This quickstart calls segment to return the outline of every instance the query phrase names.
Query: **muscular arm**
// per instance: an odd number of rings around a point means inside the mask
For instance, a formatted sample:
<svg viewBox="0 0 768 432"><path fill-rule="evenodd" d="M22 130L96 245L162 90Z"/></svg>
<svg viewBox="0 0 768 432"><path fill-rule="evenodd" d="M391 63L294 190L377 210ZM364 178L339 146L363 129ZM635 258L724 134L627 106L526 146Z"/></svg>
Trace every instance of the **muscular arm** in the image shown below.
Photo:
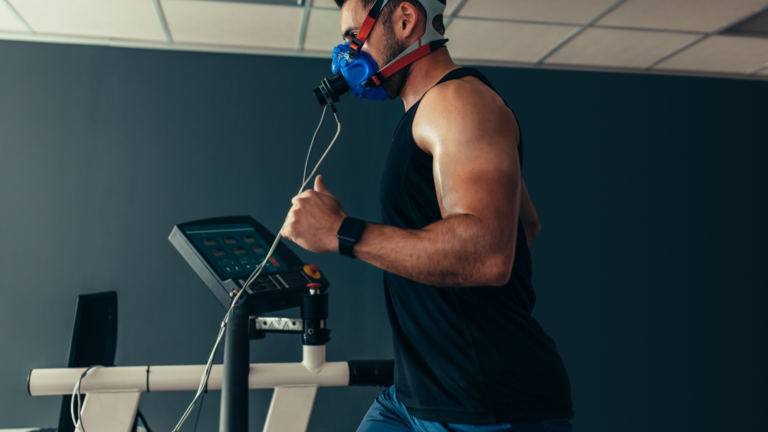
<svg viewBox="0 0 768 432"><path fill-rule="evenodd" d="M435 88L424 98L414 121L413 134L418 146L433 156L433 171L438 199L443 219L420 230L406 230L389 226L369 224L354 251L357 257L385 270L417 281L437 286L503 285L509 279L514 258L517 224L521 200L521 178L517 151L518 129L514 116L494 92L475 79L451 81Z"/></svg>
<svg viewBox="0 0 768 432"><path fill-rule="evenodd" d="M420 230L407 230L385 225L369 224L353 251L357 257L385 270L430 285L448 287L502 285L509 280L514 259L518 216L529 218L532 205L521 210L521 196L528 197L523 191L517 148L519 140L515 117L495 92L472 77L443 83L426 94L414 119L413 136L420 148L433 156L433 173L442 219ZM293 198L293 205L280 232L284 237L313 252L338 252L337 232L346 215L339 202L328 190L318 175L314 190L308 190Z"/></svg>

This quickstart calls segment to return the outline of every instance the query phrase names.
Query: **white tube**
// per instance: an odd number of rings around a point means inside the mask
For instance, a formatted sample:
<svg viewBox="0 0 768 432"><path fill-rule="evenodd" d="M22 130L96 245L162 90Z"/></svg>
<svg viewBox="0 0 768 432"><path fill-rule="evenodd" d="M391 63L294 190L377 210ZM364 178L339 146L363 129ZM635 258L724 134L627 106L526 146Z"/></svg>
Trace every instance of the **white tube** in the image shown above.
<svg viewBox="0 0 768 432"><path fill-rule="evenodd" d="M147 366L138 366L136 367L114 367L93 369L81 382L81 393L87 393L93 391L109 391L113 389L118 389L122 391L146 391L147 375ZM86 368L63 368L59 369L33 369L30 373L28 380L28 389L31 396L48 395L59 395L72 394L72 390Z"/></svg>
<svg viewBox="0 0 768 432"><path fill-rule="evenodd" d="M205 365L185 365L181 366L151 366L149 370L149 386L148 391L152 392L161 391L197 391L200 384L200 379L205 369ZM212 365L207 387L210 390L221 390L223 365Z"/></svg>
<svg viewBox="0 0 768 432"><path fill-rule="evenodd" d="M186 366L162 366L112 367L100 368L89 373L82 381L81 392L98 391L102 392L127 391L196 391L205 365L188 365ZM349 382L349 370L347 362L329 362L312 372L304 363L284 363L250 364L249 389L259 389L298 385L302 386L315 385L322 387L347 386ZM29 393L34 396L71 394L73 388L85 368L63 368L59 369L33 369L29 377ZM208 390L221 390L222 365L213 365L208 383ZM309 366L316 366L318 350L310 350L312 360L308 361Z"/></svg>
<svg viewBox="0 0 768 432"><path fill-rule="evenodd" d="M326 363L326 349L325 345L316 346L304 345L303 348L303 359L302 363L311 373L318 373L322 370Z"/></svg>
<svg viewBox="0 0 768 432"><path fill-rule="evenodd" d="M349 370L347 361L326 363L322 369L315 373L308 370L303 364L299 363L255 364L251 364L249 379L249 389L255 389L297 385L301 386L316 385L320 387L349 386Z"/></svg>

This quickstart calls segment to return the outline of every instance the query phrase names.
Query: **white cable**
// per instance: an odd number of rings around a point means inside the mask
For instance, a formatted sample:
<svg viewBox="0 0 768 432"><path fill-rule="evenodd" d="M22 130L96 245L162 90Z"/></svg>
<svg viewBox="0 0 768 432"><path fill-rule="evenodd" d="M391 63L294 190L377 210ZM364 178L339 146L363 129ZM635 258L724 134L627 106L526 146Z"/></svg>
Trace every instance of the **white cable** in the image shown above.
<svg viewBox="0 0 768 432"><path fill-rule="evenodd" d="M306 175L308 164L316 137L323 123L324 118L328 107L328 105L325 105L321 117L320 121L317 127L310 144L305 162L304 169L302 177L302 182L306 182Z"/></svg>
<svg viewBox="0 0 768 432"><path fill-rule="evenodd" d="M230 306L221 324L219 333L205 368L197 393L172 432L178 432L184 422L192 411L197 401L205 390L212 366L215 354L225 330L228 320L233 309L242 294L252 281L258 277L266 263L272 256L277 245L282 237L279 232L275 240L265 258L246 281L243 285L243 289L239 290L237 294L232 301ZM303 181L298 193L302 193L306 185L315 173L322 162L336 141L340 133L340 122L337 114L334 108L334 116L337 122L337 131L333 139L314 167L308 178L306 175L306 169L313 144L324 118L327 107L326 106L321 117L321 121L313 136L306 160Z"/></svg>
<svg viewBox="0 0 768 432"><path fill-rule="evenodd" d="M76 383L72 396L70 406L70 412L73 423L75 428L75 432L85 432L84 426L82 420L82 409L84 404L81 400L81 396L80 391L81 383L84 378L89 372L103 366L90 366L83 372ZM75 419L74 402L76 398L78 407L77 411L78 415Z"/></svg>

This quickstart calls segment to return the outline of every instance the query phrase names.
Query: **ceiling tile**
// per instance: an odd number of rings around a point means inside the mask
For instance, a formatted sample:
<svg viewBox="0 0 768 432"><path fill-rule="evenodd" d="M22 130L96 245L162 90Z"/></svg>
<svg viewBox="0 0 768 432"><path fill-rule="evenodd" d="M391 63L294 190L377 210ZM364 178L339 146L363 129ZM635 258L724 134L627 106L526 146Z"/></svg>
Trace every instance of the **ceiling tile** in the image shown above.
<svg viewBox="0 0 768 432"><path fill-rule="evenodd" d="M768 39L728 36L712 36L659 64L654 69L727 73L750 73L768 63Z"/></svg>
<svg viewBox="0 0 768 432"><path fill-rule="evenodd" d="M624 27L711 32L726 26L768 4L767 0L629 0L597 22L597 25L616 26Z"/></svg>
<svg viewBox="0 0 768 432"><path fill-rule="evenodd" d="M13 0L13 4L17 11L37 33L77 36L164 41L165 37L152 1L117 0Z"/></svg>
<svg viewBox="0 0 768 432"><path fill-rule="evenodd" d="M579 24L584 24L613 4L617 0L469 0L461 9L457 16L466 17L473 17L495 19L533 21Z"/></svg>
<svg viewBox="0 0 768 432"><path fill-rule="evenodd" d="M334 0L313 0L312 6L315 7L323 7L339 9L335 3Z"/></svg>
<svg viewBox="0 0 768 432"><path fill-rule="evenodd" d="M296 49L300 25L304 8L256 4L176 0L164 0L162 4L173 40L180 43L227 45L290 49Z"/></svg>
<svg viewBox="0 0 768 432"><path fill-rule="evenodd" d="M528 62L534 62L576 28L572 26L560 25L549 25L502 22L468 19L455 19L446 33L450 40L447 46L453 58L471 60L482 60Z"/></svg>
<svg viewBox="0 0 768 432"><path fill-rule="evenodd" d="M7 6L0 0L0 31L5 32L28 32L26 27L23 24Z"/></svg>
<svg viewBox="0 0 768 432"><path fill-rule="evenodd" d="M340 26L340 19L341 13L337 10L312 10L309 17L304 46L305 50L326 51L330 52L338 44L343 43Z"/></svg>
<svg viewBox="0 0 768 432"><path fill-rule="evenodd" d="M643 68L649 66L659 59L693 42L700 37L699 35L646 31L590 28L580 34L548 58L544 63L551 64L586 65L608 67Z"/></svg>

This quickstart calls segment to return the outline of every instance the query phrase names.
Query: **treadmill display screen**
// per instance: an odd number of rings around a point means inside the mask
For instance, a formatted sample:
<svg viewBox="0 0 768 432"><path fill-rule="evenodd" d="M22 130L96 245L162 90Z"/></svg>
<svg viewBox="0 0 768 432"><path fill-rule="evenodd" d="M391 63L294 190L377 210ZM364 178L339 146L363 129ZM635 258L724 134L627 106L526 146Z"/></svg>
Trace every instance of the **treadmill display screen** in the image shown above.
<svg viewBox="0 0 768 432"><path fill-rule="evenodd" d="M192 226L183 229L195 247L222 280L238 278L247 278L265 258L271 245L265 242L249 224L229 224L227 225ZM287 265L274 253L260 274L267 274L287 270Z"/></svg>

